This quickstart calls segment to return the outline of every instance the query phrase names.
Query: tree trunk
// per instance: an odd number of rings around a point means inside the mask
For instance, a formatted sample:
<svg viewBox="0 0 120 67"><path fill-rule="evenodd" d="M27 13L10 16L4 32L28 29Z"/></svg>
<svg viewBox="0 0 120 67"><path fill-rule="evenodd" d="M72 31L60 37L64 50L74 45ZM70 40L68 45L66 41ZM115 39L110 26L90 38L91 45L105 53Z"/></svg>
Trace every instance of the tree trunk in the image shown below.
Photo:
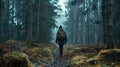
<svg viewBox="0 0 120 67"><path fill-rule="evenodd" d="M103 11L103 15L104 27L104 35L105 39L104 37L104 42L106 45L106 49L114 48L113 39L113 30L112 32L113 28L113 22L111 16L112 18L112 10L111 12L112 6L111 1L107 0L103 0L103 9L102 7Z"/></svg>

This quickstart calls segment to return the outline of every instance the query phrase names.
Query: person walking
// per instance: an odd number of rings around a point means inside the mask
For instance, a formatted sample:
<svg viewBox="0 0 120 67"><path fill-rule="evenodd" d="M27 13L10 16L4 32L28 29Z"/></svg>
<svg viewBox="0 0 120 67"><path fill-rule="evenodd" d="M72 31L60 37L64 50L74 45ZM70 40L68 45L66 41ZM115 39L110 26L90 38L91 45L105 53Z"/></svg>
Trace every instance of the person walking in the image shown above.
<svg viewBox="0 0 120 67"><path fill-rule="evenodd" d="M63 53L63 47L65 43L66 45L67 41L67 37L65 32L62 27L63 26L60 26L57 32L56 37L56 42L59 46L59 50L60 56L61 58Z"/></svg>

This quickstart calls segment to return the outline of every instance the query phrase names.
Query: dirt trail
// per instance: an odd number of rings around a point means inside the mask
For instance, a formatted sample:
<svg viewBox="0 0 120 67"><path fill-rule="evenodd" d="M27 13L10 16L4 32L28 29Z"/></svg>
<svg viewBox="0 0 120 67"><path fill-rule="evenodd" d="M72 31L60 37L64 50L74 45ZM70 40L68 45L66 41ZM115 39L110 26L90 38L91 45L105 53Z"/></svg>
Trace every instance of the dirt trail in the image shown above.
<svg viewBox="0 0 120 67"><path fill-rule="evenodd" d="M57 48L53 53L53 55L54 61L49 63L48 66L49 67L68 67L68 60L64 59L63 57L59 57L59 50Z"/></svg>

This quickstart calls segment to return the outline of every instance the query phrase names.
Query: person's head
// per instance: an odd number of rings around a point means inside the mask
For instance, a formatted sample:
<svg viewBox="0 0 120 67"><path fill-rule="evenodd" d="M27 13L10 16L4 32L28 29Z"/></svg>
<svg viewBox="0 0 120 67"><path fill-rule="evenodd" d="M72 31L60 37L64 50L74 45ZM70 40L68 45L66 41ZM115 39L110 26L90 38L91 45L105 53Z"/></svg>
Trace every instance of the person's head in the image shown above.
<svg viewBox="0 0 120 67"><path fill-rule="evenodd" d="M59 29L59 30L63 30L62 26L60 24Z"/></svg>

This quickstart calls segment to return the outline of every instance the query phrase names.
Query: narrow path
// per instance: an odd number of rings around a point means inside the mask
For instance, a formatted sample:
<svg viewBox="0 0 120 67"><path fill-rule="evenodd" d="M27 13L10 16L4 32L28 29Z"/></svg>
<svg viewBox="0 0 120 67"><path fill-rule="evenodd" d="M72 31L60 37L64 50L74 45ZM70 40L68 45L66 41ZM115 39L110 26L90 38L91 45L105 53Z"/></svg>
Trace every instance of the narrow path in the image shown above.
<svg viewBox="0 0 120 67"><path fill-rule="evenodd" d="M48 66L49 67L68 67L68 60L64 59L63 57L59 57L59 50L57 48L53 54L54 61L49 63Z"/></svg>

